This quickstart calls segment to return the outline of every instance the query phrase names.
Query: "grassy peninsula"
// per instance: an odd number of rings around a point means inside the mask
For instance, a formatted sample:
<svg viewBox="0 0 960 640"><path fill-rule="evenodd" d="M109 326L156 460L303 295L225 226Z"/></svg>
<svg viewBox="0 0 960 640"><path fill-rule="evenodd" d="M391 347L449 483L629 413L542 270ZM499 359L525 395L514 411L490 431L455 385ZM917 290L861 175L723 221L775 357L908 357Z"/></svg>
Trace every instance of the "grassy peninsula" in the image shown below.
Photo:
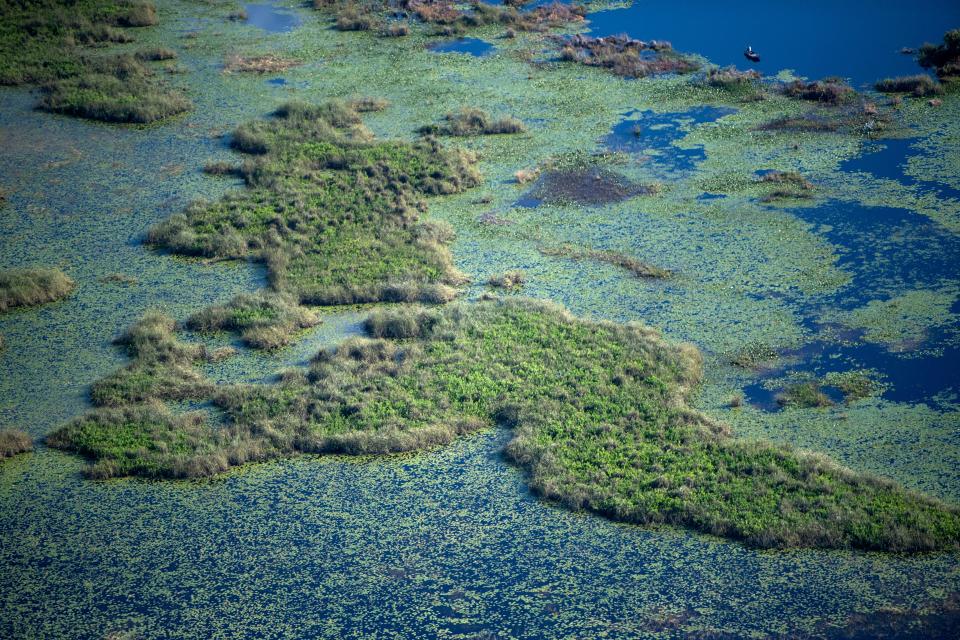
<svg viewBox="0 0 960 640"><path fill-rule="evenodd" d="M449 442L461 434L499 424L516 431L505 454L528 472L534 492L572 508L590 510L620 521L682 525L763 547L848 547L902 551L955 548L960 540L960 510L886 481L846 469L823 456L767 443L733 439L728 429L690 408L686 401L701 377L701 358L694 346L669 344L654 330L633 322L625 325L577 319L554 304L518 298L432 308L406 307L375 311L366 322L369 337L352 339L317 355L308 371L288 371L277 384L211 387L191 368L203 353L176 340L169 320L150 317L128 334L133 362L110 387L116 391L99 403L118 406L95 410L60 429L47 440L52 446L77 451L97 460L90 473L95 476L187 477L208 475L245 462L301 453L378 454L416 450ZM226 426L206 425L202 414L175 415L159 401L191 395L209 398L225 414ZM170 384L171 377L189 381L186 388Z"/></svg>

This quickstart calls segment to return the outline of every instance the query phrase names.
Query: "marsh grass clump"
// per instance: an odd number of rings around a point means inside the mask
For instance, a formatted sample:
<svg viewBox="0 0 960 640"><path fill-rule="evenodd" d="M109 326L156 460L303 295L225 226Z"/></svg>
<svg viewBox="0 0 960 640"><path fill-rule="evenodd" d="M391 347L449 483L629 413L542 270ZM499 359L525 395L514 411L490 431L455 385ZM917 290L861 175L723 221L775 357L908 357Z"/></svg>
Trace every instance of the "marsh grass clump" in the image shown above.
<svg viewBox="0 0 960 640"><path fill-rule="evenodd" d="M213 161L205 164L203 168L203 172L209 175L223 176L230 175L242 176L242 170L240 166L226 161Z"/></svg>
<svg viewBox="0 0 960 640"><path fill-rule="evenodd" d="M474 108L463 108L456 112L446 114L441 124L422 127L418 132L423 135L429 135L466 136L522 133L526 131L524 124L518 119L511 117L495 119L482 110Z"/></svg>
<svg viewBox="0 0 960 640"><path fill-rule="evenodd" d="M14 308L34 306L59 300L66 297L72 293L75 287L74 281L57 268L18 268L0 270L0 313Z"/></svg>
<svg viewBox="0 0 960 640"><path fill-rule="evenodd" d="M263 293L238 295L226 304L213 306L191 316L187 321L186 326L191 329L205 332L227 330L238 332L246 343L252 347L260 349L275 349L287 345L299 331L320 324L320 318L312 311L299 305L290 295Z"/></svg>
<svg viewBox="0 0 960 640"><path fill-rule="evenodd" d="M23 431L11 429L0 430L0 460L33 450L33 441L29 434Z"/></svg>
<svg viewBox="0 0 960 640"><path fill-rule="evenodd" d="M524 272L520 270L513 270L492 276L488 279L487 284L492 287L510 290L518 289L522 287L526 280L526 276Z"/></svg>
<svg viewBox="0 0 960 640"><path fill-rule="evenodd" d="M761 78L761 74L755 70L750 70L742 71L732 66L724 68L713 68L708 70L705 79L706 84L711 87L720 88L729 91L738 91L756 86L757 81Z"/></svg>
<svg viewBox="0 0 960 640"><path fill-rule="evenodd" d="M373 30L379 27L381 23L379 18L372 9L366 6L360 6L350 3L338 12L334 26L335 29L341 31L368 31Z"/></svg>
<svg viewBox="0 0 960 640"><path fill-rule="evenodd" d="M134 55L138 60L146 62L153 61L163 61L177 59L177 53L171 49L163 47L156 47L149 49L137 51Z"/></svg>
<svg viewBox="0 0 960 640"><path fill-rule="evenodd" d="M830 372L824 378L825 384L835 387L843 393L845 402L848 403L861 399L877 395L883 390L883 384L875 380L876 372L868 370L854 370L841 372Z"/></svg>
<svg viewBox="0 0 960 640"><path fill-rule="evenodd" d="M888 111L879 109L875 104L867 102L861 103L852 101L844 104L832 104L801 115L780 117L756 127L758 131L809 133L845 133L871 135L879 133L887 129L894 120Z"/></svg>
<svg viewBox="0 0 960 640"><path fill-rule="evenodd" d="M798 172L788 171L770 171L762 176L758 181L763 184L774 185L776 188L766 194L761 198L761 202L772 202L782 199L806 199L811 198L814 185Z"/></svg>
<svg viewBox="0 0 960 640"><path fill-rule="evenodd" d="M923 45L919 51L918 62L925 68L933 68L939 77L944 79L960 77L960 29L954 29L945 33L943 43L938 45L928 43Z"/></svg>
<svg viewBox="0 0 960 640"><path fill-rule="evenodd" d="M196 369L196 365L208 359L204 346L184 343L175 336L175 321L159 311L150 311L125 333L115 340L115 344L122 346L132 361L129 365L94 383L91 389L91 399L94 405L102 407L117 407L154 400L179 400L202 397L210 391L211 386Z"/></svg>
<svg viewBox="0 0 960 640"><path fill-rule="evenodd" d="M242 56L235 53L227 57L224 62L224 73L257 73L261 74L281 72L298 65L303 64L299 61L271 54L252 56Z"/></svg>
<svg viewBox="0 0 960 640"><path fill-rule="evenodd" d="M350 100L348 103L349 108L358 113L367 113L384 111L390 106L390 102L386 99L367 96Z"/></svg>
<svg viewBox="0 0 960 640"><path fill-rule="evenodd" d="M288 372L277 383L220 387L209 395L225 417L223 426L212 427L197 416L176 416L153 400L116 409L97 409L66 425L47 439L50 445L79 452L97 461L89 470L94 478L121 475L176 477L209 475L241 463L300 453L374 454L415 450L447 443L460 435L498 424L515 432L505 456L526 471L532 490L546 499L625 522L676 524L766 547L816 546L905 551L957 548L960 537L960 512L957 508L841 466L822 456L768 443L733 439L728 429L690 408L688 402L703 373L700 355L693 346L669 344L654 330L637 324L585 321L550 303L514 298L434 308L405 307L376 310L366 322L368 337L349 339L318 354L307 371Z"/></svg>
<svg viewBox="0 0 960 640"><path fill-rule="evenodd" d="M820 382L809 380L791 384L775 397L777 402L781 406L805 408L821 408L833 406L835 402L823 391Z"/></svg>
<svg viewBox="0 0 960 640"><path fill-rule="evenodd" d="M127 28L152 26L158 23L156 11L151 3L120 0L25 0L25 2L0 2L0 77L0 85L43 84L43 94L38 106L43 109L75 116L112 122L147 123L186 111L191 107L190 101L140 64L135 55L108 57L93 54L91 47L134 41ZM140 52L139 57L144 60L168 59L173 51L158 48Z"/></svg>
<svg viewBox="0 0 960 640"><path fill-rule="evenodd" d="M782 89L783 93L789 97L831 105L839 105L848 104L855 100L857 95L855 90L840 78L827 78L809 83L798 80L785 84Z"/></svg>
<svg viewBox="0 0 960 640"><path fill-rule="evenodd" d="M561 61L574 62L585 65L606 68L616 75L631 78L641 78L653 75L666 74L682 74L696 71L700 66L694 59L675 52L670 43L661 41L642 41L623 36L612 36L592 38L578 34L569 39L559 39Z"/></svg>
<svg viewBox="0 0 960 640"><path fill-rule="evenodd" d="M925 74L920 74L912 76L904 76L893 78L888 78L878 81L875 85L876 90L883 93L909 93L917 97L923 97L933 95L941 95L945 92L943 86L935 81L929 76Z"/></svg>
<svg viewBox="0 0 960 640"><path fill-rule="evenodd" d="M250 156L240 168L247 187L212 203L197 203L150 230L147 242L182 254L221 259L253 259L266 264L272 290L293 296L299 303L324 305L384 301L442 302L452 298L465 277L454 268L448 248L454 233L449 225L419 220L429 195L457 193L480 183L473 156L445 148L433 139L410 142L374 140L351 105L339 101L316 105L293 102L279 106L273 118L243 124L233 134L232 147Z"/></svg>
<svg viewBox="0 0 960 640"><path fill-rule="evenodd" d="M153 79L154 74L140 63L135 57L125 54L116 57L97 59L89 64L85 73L53 82L43 86L38 108L48 111L108 122L147 124L185 112L192 108L192 104L182 92L164 85Z"/></svg>
<svg viewBox="0 0 960 640"><path fill-rule="evenodd" d="M584 249L568 244L555 247L540 247L539 250L542 255L566 258L573 260L590 260L607 263L625 270L639 278L658 279L668 278L673 274L668 270L657 267L620 252L606 250Z"/></svg>

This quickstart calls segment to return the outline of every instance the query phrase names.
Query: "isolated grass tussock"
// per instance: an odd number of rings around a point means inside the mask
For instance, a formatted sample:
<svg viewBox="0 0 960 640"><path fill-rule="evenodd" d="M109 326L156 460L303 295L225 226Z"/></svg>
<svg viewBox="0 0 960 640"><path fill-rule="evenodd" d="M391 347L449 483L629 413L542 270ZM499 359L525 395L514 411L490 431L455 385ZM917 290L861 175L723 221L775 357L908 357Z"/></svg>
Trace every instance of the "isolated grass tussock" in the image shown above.
<svg viewBox="0 0 960 640"><path fill-rule="evenodd" d="M224 73L277 73L302 64L299 60L286 58L272 54L253 56L242 56L235 53L227 57L224 62Z"/></svg>
<svg viewBox="0 0 960 640"><path fill-rule="evenodd" d="M790 384L781 392L776 395L776 402L782 406L808 408L819 408L833 406L834 402L822 389L821 385L816 381L810 380Z"/></svg>
<svg viewBox="0 0 960 640"><path fill-rule="evenodd" d="M759 181L762 184L775 186L775 188L766 193L761 199L762 202L772 202L782 199L804 199L811 198L814 188L813 184L798 172L788 171L770 171L762 176Z"/></svg>
<svg viewBox="0 0 960 640"><path fill-rule="evenodd" d="M511 270L490 277L486 283L491 287L511 290L522 288L526 280L526 274L521 270Z"/></svg>
<svg viewBox="0 0 960 640"><path fill-rule="evenodd" d="M255 294L240 294L227 303L210 307L190 317L186 324L188 328L199 331L212 331L229 330L238 332L246 343L254 348L267 349L274 349L288 344L300 330L320 324L320 318L312 311L297 304L296 300L287 295L263 292Z"/></svg>
<svg viewBox="0 0 960 640"><path fill-rule="evenodd" d="M412 142L374 140L355 110L342 101L318 105L288 103L278 108L273 118L243 124L233 133L232 148L249 156L239 170L248 187L212 203L197 203L150 230L147 241L178 253L225 259L252 259L266 263L271 288L307 304L342 304L383 301L443 302L452 299L465 277L454 268L447 245L454 239L451 226L418 219L426 209L426 195L457 193L480 183L473 156L443 147L431 139Z"/></svg>
<svg viewBox="0 0 960 640"><path fill-rule="evenodd" d="M555 247L540 247L539 251L544 255L567 258L574 260L590 260L607 263L626 270L635 276L641 278L660 279L669 277L673 274L668 270L657 267L620 252L605 250L600 250L581 248L568 244Z"/></svg>
<svg viewBox="0 0 960 640"><path fill-rule="evenodd" d="M944 88L932 78L925 74L919 74L912 76L904 76L893 78L888 78L878 81L875 85L875 89L880 92L887 93L910 93L918 97L923 97L933 95L942 95L944 92Z"/></svg>
<svg viewBox="0 0 960 640"><path fill-rule="evenodd" d="M668 344L655 330L633 323L625 325L577 319L556 305L525 299L504 299L434 308L407 307L376 310L365 323L369 337L350 339L317 355L308 372L290 371L274 384L221 387L210 394L227 422L213 429L196 416L176 417L153 400L117 409L94 411L59 429L48 441L53 446L78 451L96 460L93 476L134 475L169 477L208 475L243 462L306 452L365 454L414 450L448 442L462 434L498 423L515 431L506 456L526 470L536 493L574 509L587 509L624 522L677 524L767 547L811 546L852 547L903 551L956 548L960 539L960 511L887 482L842 468L824 457L766 443L732 439L727 429L686 406L701 377L701 357L693 346Z"/></svg>
<svg viewBox="0 0 960 640"><path fill-rule="evenodd" d="M23 431L11 429L0 430L0 460L22 453L33 450L33 442L31 436Z"/></svg>
<svg viewBox="0 0 960 640"><path fill-rule="evenodd" d="M18 307L34 306L62 299L72 293L75 287L74 281L58 269L50 268L19 268L0 270L0 313Z"/></svg>
<svg viewBox="0 0 960 640"><path fill-rule="evenodd" d="M423 135L435 134L453 136L468 136L523 133L526 129L523 123L518 119L510 117L495 119L482 110L474 108L463 108L456 112L446 114L441 124L422 127L419 131Z"/></svg>

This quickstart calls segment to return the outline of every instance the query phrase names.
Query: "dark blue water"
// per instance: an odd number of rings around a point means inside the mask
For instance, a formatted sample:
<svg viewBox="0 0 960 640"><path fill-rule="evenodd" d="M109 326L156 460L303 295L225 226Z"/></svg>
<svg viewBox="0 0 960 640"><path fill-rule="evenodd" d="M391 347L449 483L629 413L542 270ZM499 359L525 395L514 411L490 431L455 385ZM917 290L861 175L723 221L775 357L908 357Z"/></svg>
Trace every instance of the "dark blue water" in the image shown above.
<svg viewBox="0 0 960 640"><path fill-rule="evenodd" d="M872 300L887 300L898 291L948 287L960 280L960 238L928 218L904 209L885 207L868 207L844 201L830 201L816 207L793 210L793 214L805 221L831 228L824 234L840 255L838 266L853 275L851 283L825 304L831 308L851 309L863 306ZM960 388L960 349L956 345L956 326L943 330L932 330L920 344L907 346L902 350L893 350L887 345L860 341L860 333L850 333L840 344L835 340L815 340L800 349L783 353L785 360L795 363L784 369L766 372L759 382L744 389L747 400L761 408L776 410L775 391L762 387L762 379L789 373L810 373L820 377L829 372L851 371L866 368L881 372L888 387L882 396L893 401L931 403L935 395ZM822 331L816 320L817 308L807 308L806 327L815 333ZM954 304L953 313L960 311L960 304Z"/></svg>
<svg viewBox="0 0 960 640"><path fill-rule="evenodd" d="M430 50L436 53L463 53L472 55L478 57L489 55L495 50L495 46L481 39L467 37L445 42L438 43L430 46Z"/></svg>
<svg viewBox="0 0 960 640"><path fill-rule="evenodd" d="M269 32L289 32L300 25L300 18L296 14L272 4L246 4L244 7L248 17L247 22L252 25Z"/></svg>
<svg viewBox="0 0 960 640"><path fill-rule="evenodd" d="M960 199L960 191L942 182L921 181L905 173L909 156L923 154L920 150L914 149L914 145L918 142L919 138L906 138L902 139L888 139L872 142L861 155L842 163L840 168L845 171L866 172L878 178L895 180L905 185L912 186L935 193L940 199Z"/></svg>
<svg viewBox="0 0 960 640"><path fill-rule="evenodd" d="M721 66L734 64L741 68L750 66L772 76L782 69L792 69L801 75L814 78L836 75L849 78L857 85L872 83L881 77L914 74L922 70L912 57L898 53L902 47L918 47L926 41L941 42L945 31L960 26L960 3L955 0L917 0L913 2L882 0L810 0L806 2L761 2L694 0L663 2L635 0L629 8L593 13L588 16L594 36L626 33L636 38L670 40L679 51L699 53ZM749 44L762 56L759 64L749 63L741 54Z"/></svg>
<svg viewBox="0 0 960 640"><path fill-rule="evenodd" d="M657 154L650 157L649 164L662 170L675 171L685 171L693 169L697 163L705 160L706 154L702 147L684 148L677 147L673 143L685 137L692 126L715 121L724 116L735 113L735 109L725 107L699 106L683 112L657 113L653 111L633 111L625 113L623 118L602 141L607 150L636 154L644 153L650 150L655 150Z"/></svg>

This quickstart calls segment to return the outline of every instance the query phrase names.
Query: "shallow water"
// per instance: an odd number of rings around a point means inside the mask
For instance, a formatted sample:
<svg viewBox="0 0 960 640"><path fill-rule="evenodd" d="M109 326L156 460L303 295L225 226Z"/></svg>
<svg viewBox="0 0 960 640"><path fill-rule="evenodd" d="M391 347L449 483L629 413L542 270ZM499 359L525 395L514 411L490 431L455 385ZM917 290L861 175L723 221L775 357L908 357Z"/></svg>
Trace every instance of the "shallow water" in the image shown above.
<svg viewBox="0 0 960 640"><path fill-rule="evenodd" d="M291 31L300 25L301 20L298 15L273 3L267 4L252 3L243 5L247 15L247 23L268 32L277 33L282 33Z"/></svg>
<svg viewBox="0 0 960 640"><path fill-rule="evenodd" d="M475 57L483 57L491 54L496 50L495 46L481 39L469 37L465 37L450 41L440 42L430 46L430 50L436 53L461 53L468 54Z"/></svg>
<svg viewBox="0 0 960 640"><path fill-rule="evenodd" d="M884 77L916 74L923 71L911 56L899 52L904 47L917 48L925 42L941 42L944 31L960 26L960 4L949 0L920 0L913 2L854 0L839 2L816 0L801 3L688 0L673 2L634 0L628 8L592 13L589 17L592 36L626 34L641 39L670 40L678 51L701 53L715 64L757 69L768 76L788 68L811 79L837 75L851 79L855 85L870 84ZM749 44L762 56L759 64L747 62L742 53Z"/></svg>

